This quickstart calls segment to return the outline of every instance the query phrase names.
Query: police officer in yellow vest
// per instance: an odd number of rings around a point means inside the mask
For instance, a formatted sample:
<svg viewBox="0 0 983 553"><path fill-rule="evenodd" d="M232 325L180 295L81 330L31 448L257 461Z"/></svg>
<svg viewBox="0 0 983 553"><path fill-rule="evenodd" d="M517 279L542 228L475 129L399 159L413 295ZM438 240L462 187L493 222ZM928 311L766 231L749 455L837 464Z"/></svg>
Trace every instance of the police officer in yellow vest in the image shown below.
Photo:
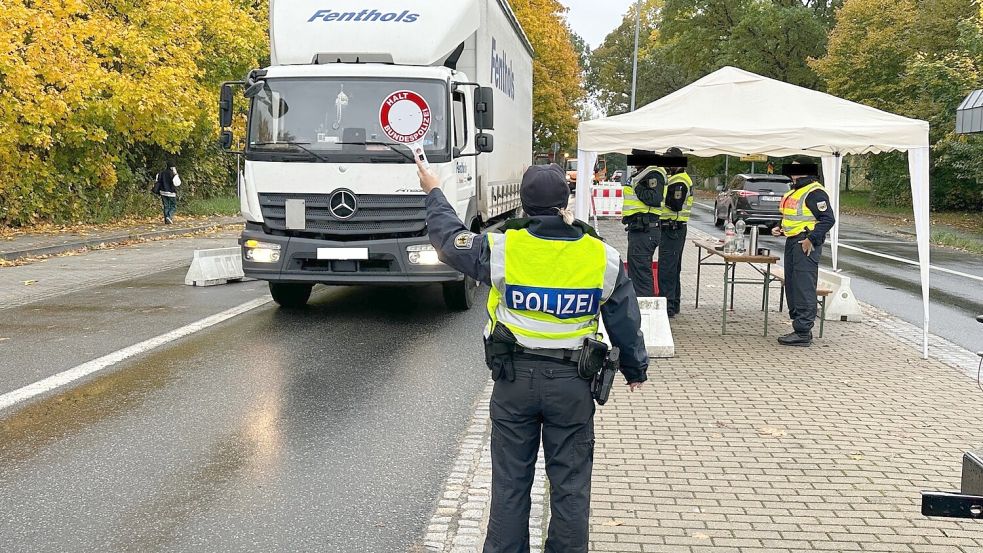
<svg viewBox="0 0 983 553"><path fill-rule="evenodd" d="M661 157L645 151L633 150L633 154L628 157L628 166L643 168L623 186L623 222L628 233L628 274L638 297L651 297L655 296L652 268L653 257L660 243L661 234L659 215L662 203L662 194L668 178L664 168L655 164Z"/></svg>
<svg viewBox="0 0 983 553"><path fill-rule="evenodd" d="M685 171L687 159L679 148L673 147L666 151L664 165L669 176L662 195L662 206L659 211L661 231L661 239L658 251L658 272L659 296L667 298L668 317L672 318L679 313L681 303L680 299L681 291L680 276L683 251L687 234L687 228L693 205L692 181Z"/></svg>
<svg viewBox="0 0 983 553"><path fill-rule="evenodd" d="M585 351L595 351L596 343L584 340L597 338L599 317L603 317L611 343L620 350L619 368L632 392L640 388L647 377L648 358L640 329L639 306L617 251L599 240L591 227L575 219L567 207L570 192L561 168L555 165L530 167L523 177L520 190L521 205L530 218L508 222L504 234L474 234L466 228L439 188L439 179L420 165L421 186L426 193L427 224L431 241L441 261L490 287L485 342L486 360L495 382L490 405L491 422L492 498L484 553L527 553L531 547L528 526L536 458L542 441L550 487L551 517L545 549L547 553L586 553L588 549L590 490L594 441L592 385L577 368Z"/></svg>
<svg viewBox="0 0 983 553"><path fill-rule="evenodd" d="M817 298L818 270L824 242L835 221L829 197L818 178L818 165L794 163L783 166L782 172L793 180L792 189L784 195L781 203L782 223L771 230L774 235L787 237L784 256L784 263L786 299L794 332L777 338L782 345L808 347L813 341L812 331L817 313Z"/></svg>

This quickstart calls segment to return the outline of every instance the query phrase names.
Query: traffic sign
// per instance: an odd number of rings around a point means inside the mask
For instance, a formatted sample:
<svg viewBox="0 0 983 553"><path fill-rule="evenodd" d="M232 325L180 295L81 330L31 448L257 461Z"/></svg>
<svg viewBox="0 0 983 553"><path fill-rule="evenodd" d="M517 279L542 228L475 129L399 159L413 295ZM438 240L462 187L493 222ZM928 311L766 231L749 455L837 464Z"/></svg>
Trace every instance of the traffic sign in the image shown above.
<svg viewBox="0 0 983 553"><path fill-rule="evenodd" d="M739 161L746 162L768 162L768 156L764 154L757 154L755 155L742 156Z"/></svg>
<svg viewBox="0 0 983 553"><path fill-rule="evenodd" d="M402 90L393 93L386 97L381 105L379 120L384 133L393 141L408 146L418 160L429 166L424 151L423 139L430 128L432 116L429 105L422 95L410 90Z"/></svg>

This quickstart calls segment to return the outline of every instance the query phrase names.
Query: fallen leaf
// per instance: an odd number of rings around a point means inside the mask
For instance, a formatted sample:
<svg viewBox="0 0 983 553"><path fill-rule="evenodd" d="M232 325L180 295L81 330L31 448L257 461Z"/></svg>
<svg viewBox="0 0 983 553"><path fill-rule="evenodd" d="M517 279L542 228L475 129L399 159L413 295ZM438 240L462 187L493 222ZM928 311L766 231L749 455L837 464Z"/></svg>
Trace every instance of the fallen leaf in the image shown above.
<svg viewBox="0 0 983 553"><path fill-rule="evenodd" d="M769 427L760 427L757 431L759 435L765 435L773 437L780 437L785 435L785 431L781 429L773 427Z"/></svg>
<svg viewBox="0 0 983 553"><path fill-rule="evenodd" d="M26 286L30 286L35 284L39 281L35 280L27 280L22 283Z"/></svg>
<svg viewBox="0 0 983 553"><path fill-rule="evenodd" d="M0 337L0 342L7 341L11 339L7 337Z"/></svg>
<svg viewBox="0 0 983 553"><path fill-rule="evenodd" d="M865 458L863 453L859 452L852 452L850 456L851 459L857 461L861 461Z"/></svg>
<svg viewBox="0 0 983 553"><path fill-rule="evenodd" d="M608 526L622 526L624 523L621 521L615 519L611 519L611 520L604 522L603 525Z"/></svg>
<svg viewBox="0 0 983 553"><path fill-rule="evenodd" d="M727 423L723 421L719 421L719 420L714 423L719 427L727 427Z"/></svg>
<svg viewBox="0 0 983 553"><path fill-rule="evenodd" d="M697 539L706 540L710 539L710 535L701 532L697 532L692 535L693 538Z"/></svg>

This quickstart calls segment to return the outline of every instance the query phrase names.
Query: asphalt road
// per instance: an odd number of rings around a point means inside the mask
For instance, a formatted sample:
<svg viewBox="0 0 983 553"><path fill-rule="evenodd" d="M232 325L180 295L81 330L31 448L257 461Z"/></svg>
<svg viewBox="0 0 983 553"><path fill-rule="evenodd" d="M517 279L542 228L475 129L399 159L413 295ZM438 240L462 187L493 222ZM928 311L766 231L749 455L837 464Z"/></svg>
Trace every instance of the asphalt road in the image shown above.
<svg viewBox="0 0 983 553"><path fill-rule="evenodd" d="M922 309L920 274L917 267L840 248L839 253L839 267L846 275L851 277L854 294L861 301L875 306L920 327L922 323ZM954 275L933 271L931 275L930 331L972 351L983 350L983 329L975 320L975 316L983 313L983 283ZM913 237L909 240L843 220L840 231L841 243L881 253L918 261L917 247ZM931 247L931 264L972 275L983 277L983 256L945 248ZM712 202L703 201L711 210L695 206L691 226L712 234L722 236L722 231L714 227L711 211ZM773 254L783 255L785 239L761 234L762 247L770 248ZM827 243L823 253L823 266L831 270L832 262L830 249Z"/></svg>
<svg viewBox="0 0 983 553"><path fill-rule="evenodd" d="M0 551L295 551L384 552L405 551L423 535L487 377L479 345L483 309L453 314L444 308L438 287L412 289L342 288L317 291L309 308L295 313L267 305L114 367L71 388L0 413ZM260 283L235 284L207 291L177 286L183 271L170 272L4 311L7 362L3 363L4 389L85 361L103 351L171 330L198 316L267 294Z"/></svg>

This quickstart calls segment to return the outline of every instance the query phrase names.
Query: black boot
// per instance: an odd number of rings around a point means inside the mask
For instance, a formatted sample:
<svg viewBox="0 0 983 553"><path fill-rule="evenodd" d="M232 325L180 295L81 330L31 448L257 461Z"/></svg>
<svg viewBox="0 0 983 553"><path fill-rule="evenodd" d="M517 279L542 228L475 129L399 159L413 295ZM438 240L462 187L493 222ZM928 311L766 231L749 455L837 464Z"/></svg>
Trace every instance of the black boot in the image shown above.
<svg viewBox="0 0 983 553"><path fill-rule="evenodd" d="M812 343L813 337L811 332L804 334L800 334L793 332L778 338L778 341L781 345L790 346L809 347Z"/></svg>

